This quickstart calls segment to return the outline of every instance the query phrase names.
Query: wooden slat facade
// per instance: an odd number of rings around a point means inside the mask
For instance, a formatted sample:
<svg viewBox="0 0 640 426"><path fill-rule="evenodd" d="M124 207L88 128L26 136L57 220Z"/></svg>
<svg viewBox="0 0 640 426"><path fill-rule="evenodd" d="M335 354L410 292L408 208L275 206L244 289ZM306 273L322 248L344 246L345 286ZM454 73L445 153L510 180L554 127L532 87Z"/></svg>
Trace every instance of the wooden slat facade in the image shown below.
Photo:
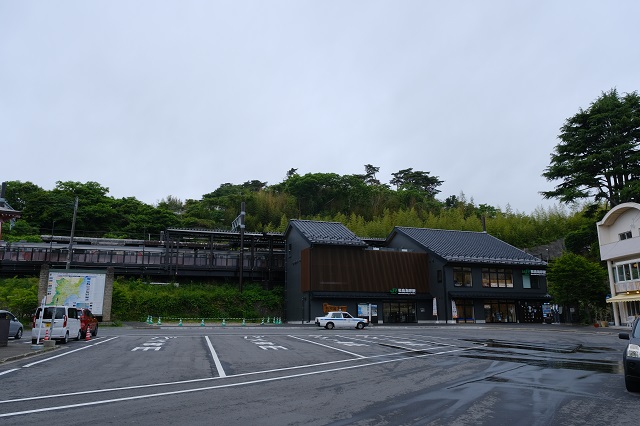
<svg viewBox="0 0 640 426"><path fill-rule="evenodd" d="M301 255L301 288L303 292L315 291L338 292L388 292L393 288L407 288L416 289L416 294L424 294L429 293L428 271L428 255L424 253L377 250L364 250L360 248L327 246L315 246L311 248L303 249Z"/></svg>

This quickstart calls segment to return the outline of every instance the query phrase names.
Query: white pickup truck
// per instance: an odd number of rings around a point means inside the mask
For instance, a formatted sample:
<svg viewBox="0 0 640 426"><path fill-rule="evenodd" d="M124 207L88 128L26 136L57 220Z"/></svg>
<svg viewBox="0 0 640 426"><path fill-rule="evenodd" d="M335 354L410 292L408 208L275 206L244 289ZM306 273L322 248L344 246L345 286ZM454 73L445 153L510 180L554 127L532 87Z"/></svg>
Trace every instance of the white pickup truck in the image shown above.
<svg viewBox="0 0 640 426"><path fill-rule="evenodd" d="M351 328L363 329L364 327L368 325L368 320L364 318L354 317L349 314L350 313L339 311L334 312L328 312L324 317L315 317L315 325L329 329L333 329L334 327Z"/></svg>

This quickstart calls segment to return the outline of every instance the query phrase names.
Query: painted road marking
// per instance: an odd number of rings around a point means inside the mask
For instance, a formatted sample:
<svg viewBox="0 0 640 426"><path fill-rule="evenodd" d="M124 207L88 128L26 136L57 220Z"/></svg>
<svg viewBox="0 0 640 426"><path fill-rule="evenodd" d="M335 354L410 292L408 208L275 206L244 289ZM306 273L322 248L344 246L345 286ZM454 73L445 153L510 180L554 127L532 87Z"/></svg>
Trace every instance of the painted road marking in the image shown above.
<svg viewBox="0 0 640 426"><path fill-rule="evenodd" d="M163 382L159 383L112 388L100 389L65 393L53 395L47 395L19 398L7 400L0 400L0 404L65 397L113 392L117 392L155 387L171 386L218 380L222 377L204 377L206 378L193 379L170 382ZM250 376L274 373L326 366L335 364L352 363L360 359L341 359L343 360L327 361L319 363L301 365L236 374L225 377L229 378L238 378ZM401 358L390 359L391 362L406 360L469 350L474 348L460 348L441 352ZM367 359L386 358L390 356L406 355L408 351L395 352L397 353L375 355L364 357Z"/></svg>
<svg viewBox="0 0 640 426"><path fill-rule="evenodd" d="M276 345L272 342L266 341L264 336L244 336L244 340L245 339L255 344L259 347L264 350L288 350L288 348L280 345Z"/></svg>
<svg viewBox="0 0 640 426"><path fill-rule="evenodd" d="M100 341L96 343L66 352L37 361L29 364L24 365L23 368L27 368L38 364L58 358L64 356L68 355L72 353L102 344L112 340L118 338L117 336L104 340Z"/></svg>
<svg viewBox="0 0 640 426"><path fill-rule="evenodd" d="M214 364L216 365L216 368L220 377L226 377L226 374L223 368L215 350L208 336L205 336L205 339L214 360Z"/></svg>
<svg viewBox="0 0 640 426"><path fill-rule="evenodd" d="M289 337L320 346L332 349L338 351L343 352L358 358L366 358L366 356L365 356L351 352L338 348L337 348L317 342L291 335L287 336Z"/></svg>
<svg viewBox="0 0 640 426"><path fill-rule="evenodd" d="M156 336L151 338L152 341L143 343L141 347L135 347L130 351L142 351L146 352L149 351L154 351L156 352L161 350L164 344L168 342L170 338L171 339L175 339L177 337L158 337Z"/></svg>
<svg viewBox="0 0 640 426"><path fill-rule="evenodd" d="M29 414L62 410L66 409L120 402L199 392L219 389L230 388L297 378L308 376L335 372L378 365L389 363L428 357L468 350L471 348L460 348L437 353L416 355L346 366L269 378L243 381L241 382L207 386L198 388L164 392L87 402L12 412L4 413L0 414L0 418ZM0 401L1 403L39 399L57 398L62 396L88 394L100 392L113 391L118 389L112 389L110 390L101 390L91 391L62 395L52 395L22 399ZM193 382L204 380L217 380L222 378L207 378L187 381L168 383L163 385ZM246 373L226 377L237 377L255 373ZM284 368L282 369L270 370L275 372L286 370L290 368ZM131 389L138 388L134 386L120 389ZM147 385L144 387L157 386L159 385ZM331 364L331 362L324 364Z"/></svg>

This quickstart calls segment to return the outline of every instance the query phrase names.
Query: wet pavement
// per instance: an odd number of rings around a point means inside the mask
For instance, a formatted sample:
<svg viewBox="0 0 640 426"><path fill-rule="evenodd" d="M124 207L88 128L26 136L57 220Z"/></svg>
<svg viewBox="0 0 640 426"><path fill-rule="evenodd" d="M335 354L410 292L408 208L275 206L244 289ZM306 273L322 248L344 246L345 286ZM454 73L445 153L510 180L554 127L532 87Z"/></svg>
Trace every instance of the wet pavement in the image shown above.
<svg viewBox="0 0 640 426"><path fill-rule="evenodd" d="M445 327L459 328L472 327L515 329L526 329L532 332L555 330L568 332L572 331L579 332L607 333L615 335L623 331L630 331L630 327L622 326L597 327L581 325L561 324L522 324L514 323L512 324L451 324L447 325L441 324L437 325L433 324L393 324L373 325L374 328L423 327L427 328L436 326L440 328ZM46 347L42 344L38 345L32 345L30 339L24 338L17 340L10 338L6 346L0 346L0 364L19 359L40 354L44 352L62 348L59 343L52 347ZM152 325L142 322L130 322L123 324L123 328L150 328L157 329L178 327L178 324L167 323L161 326ZM537 350L562 352L566 351L573 352L581 348L561 347L556 346L552 348L538 348ZM269 327L301 327L318 328L313 324L306 324L290 323L278 325L269 325ZM487 346L497 347L509 345L513 348L513 343L496 340L486 341ZM24 336L30 336L30 330L25 330ZM529 350L537 348L527 347Z"/></svg>

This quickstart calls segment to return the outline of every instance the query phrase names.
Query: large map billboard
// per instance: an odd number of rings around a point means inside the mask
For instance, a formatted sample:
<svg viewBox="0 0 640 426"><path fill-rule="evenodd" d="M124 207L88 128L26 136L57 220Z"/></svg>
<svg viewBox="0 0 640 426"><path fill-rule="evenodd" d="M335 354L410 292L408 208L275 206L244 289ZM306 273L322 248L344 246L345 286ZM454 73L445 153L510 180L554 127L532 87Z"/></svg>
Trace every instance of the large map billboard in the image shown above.
<svg viewBox="0 0 640 426"><path fill-rule="evenodd" d="M93 314L99 316L103 314L103 308L105 288L106 274L97 273L82 271L50 271L47 286L46 305L63 305L84 308L89 308Z"/></svg>

